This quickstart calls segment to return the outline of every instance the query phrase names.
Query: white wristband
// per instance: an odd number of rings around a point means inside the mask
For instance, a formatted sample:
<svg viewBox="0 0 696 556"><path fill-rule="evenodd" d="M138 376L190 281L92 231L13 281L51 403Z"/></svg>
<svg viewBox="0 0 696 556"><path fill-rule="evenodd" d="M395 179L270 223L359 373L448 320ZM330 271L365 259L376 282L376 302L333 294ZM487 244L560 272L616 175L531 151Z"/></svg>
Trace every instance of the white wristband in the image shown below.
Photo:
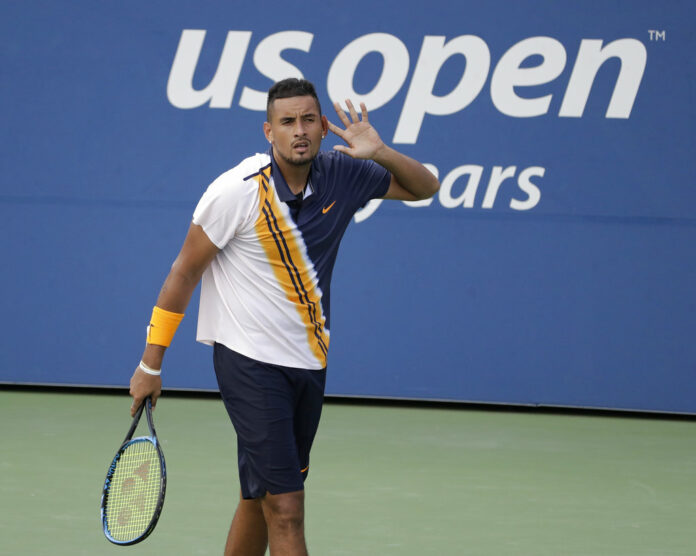
<svg viewBox="0 0 696 556"><path fill-rule="evenodd" d="M140 370L141 370L147 374L151 375L158 376L161 374L161 369L157 370L152 368L147 365L141 360L139 364L139 366Z"/></svg>

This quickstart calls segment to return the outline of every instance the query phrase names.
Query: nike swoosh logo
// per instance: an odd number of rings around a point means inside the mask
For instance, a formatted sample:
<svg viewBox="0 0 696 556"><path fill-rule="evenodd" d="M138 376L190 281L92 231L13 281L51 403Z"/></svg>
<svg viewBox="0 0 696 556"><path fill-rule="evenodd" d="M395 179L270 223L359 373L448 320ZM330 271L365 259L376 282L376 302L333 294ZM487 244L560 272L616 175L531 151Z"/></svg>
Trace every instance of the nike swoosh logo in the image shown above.
<svg viewBox="0 0 696 556"><path fill-rule="evenodd" d="M333 207L336 202L335 199L329 206L322 208L322 213L325 214Z"/></svg>

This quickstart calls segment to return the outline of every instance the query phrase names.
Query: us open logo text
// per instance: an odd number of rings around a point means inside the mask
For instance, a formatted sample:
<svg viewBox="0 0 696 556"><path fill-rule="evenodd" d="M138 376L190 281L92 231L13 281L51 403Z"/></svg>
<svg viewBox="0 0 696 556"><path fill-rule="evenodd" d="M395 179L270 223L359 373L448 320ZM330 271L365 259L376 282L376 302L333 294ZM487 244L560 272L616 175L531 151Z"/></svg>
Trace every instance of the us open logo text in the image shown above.
<svg viewBox="0 0 696 556"><path fill-rule="evenodd" d="M647 64L647 51L642 42L630 37L606 42L601 39L581 39L575 60L568 60L567 48L556 38L544 36L529 37L511 45L497 61L492 59L488 45L480 36L463 35L448 39L443 36L424 36L411 78L408 82L411 54L399 37L385 33L372 33L357 37L339 51L327 70L326 89L332 102L350 98L356 103L364 102L372 112L390 103L404 86L407 91L391 142L397 144L416 144L425 118L451 116L467 108L480 94L490 77L490 100L499 113L512 118L532 118L548 115L553 95L531 96L517 94L525 88L546 84L557 79L568 65L573 64L557 115L561 118L582 118L599 69L609 60L618 59L620 64L604 116L608 119L626 119L630 117ZM215 109L230 109L235 101L243 109L262 112L266 109L266 92L238 83L252 36L252 31L228 31L214 76L204 88L194 89L193 79L206 35L206 30L184 29L181 34L167 82L167 99L176 108L189 109L205 106ZM518 190L503 200L511 209L522 211L534 208L542 196L537 182L547 173L543 166L494 165L489 169L473 164L462 164L440 177L442 185L438 198L444 208L457 207L491 209L497 203L503 182L513 180ZM267 36L259 42L252 55L253 65L259 73L273 81L288 77L303 77L302 70L281 57L285 50L311 51L315 35L305 31L284 31ZM366 56L376 52L383 57L382 71L371 90L361 94L354 90L354 77L359 64ZM465 56L466 65L454 87L443 95L434 94L435 84L445 63L453 56ZM369 217L380 204L374 201L355 217L359 221ZM531 68L524 64L532 57L543 60ZM428 165L435 174L441 174L435 166ZM427 206L431 200L410 206Z"/></svg>

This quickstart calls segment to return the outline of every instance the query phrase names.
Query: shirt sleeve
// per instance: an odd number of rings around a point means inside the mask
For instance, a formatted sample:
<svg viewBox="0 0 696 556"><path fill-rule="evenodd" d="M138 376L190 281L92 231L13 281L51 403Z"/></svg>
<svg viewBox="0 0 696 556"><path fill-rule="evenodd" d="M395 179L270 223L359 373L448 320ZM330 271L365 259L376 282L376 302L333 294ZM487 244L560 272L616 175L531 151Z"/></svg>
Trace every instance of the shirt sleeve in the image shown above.
<svg viewBox="0 0 696 556"><path fill-rule="evenodd" d="M349 179L352 184L351 190L356 204L356 211L373 199L382 197L387 193L391 178L391 173L380 165L370 160L353 159L347 155L341 154L341 173Z"/></svg>
<svg viewBox="0 0 696 556"><path fill-rule="evenodd" d="M241 227L248 221L249 215L253 209L253 203L257 197L257 190L251 187L243 180L235 179L229 172L217 178L208 188L201 198L194 212L193 223L201 226L208 237L219 249L223 249L232 239Z"/></svg>

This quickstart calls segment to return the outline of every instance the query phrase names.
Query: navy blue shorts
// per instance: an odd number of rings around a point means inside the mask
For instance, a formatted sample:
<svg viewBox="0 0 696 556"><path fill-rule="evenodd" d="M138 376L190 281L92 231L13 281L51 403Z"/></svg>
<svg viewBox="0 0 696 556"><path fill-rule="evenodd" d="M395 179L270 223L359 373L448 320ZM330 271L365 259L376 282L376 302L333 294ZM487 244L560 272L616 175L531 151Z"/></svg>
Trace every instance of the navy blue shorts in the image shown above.
<svg viewBox="0 0 696 556"><path fill-rule="evenodd" d="M221 344L214 345L214 364L221 395L237 434L238 463L242 497L246 499L260 498L267 493L277 494L302 490L308 473L310 451L318 427L323 403L326 371L292 368L260 362L233 351Z"/></svg>

